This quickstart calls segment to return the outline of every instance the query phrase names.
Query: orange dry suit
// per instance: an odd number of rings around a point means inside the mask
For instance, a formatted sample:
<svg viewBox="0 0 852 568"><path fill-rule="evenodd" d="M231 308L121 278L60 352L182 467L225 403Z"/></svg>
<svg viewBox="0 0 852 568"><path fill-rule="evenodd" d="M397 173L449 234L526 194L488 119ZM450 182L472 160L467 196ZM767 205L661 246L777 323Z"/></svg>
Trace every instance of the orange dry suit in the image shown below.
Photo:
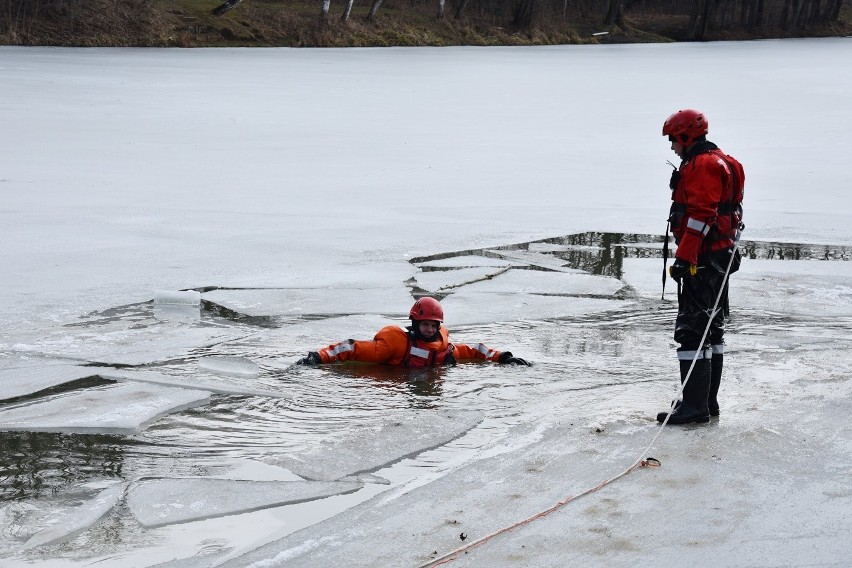
<svg viewBox="0 0 852 568"><path fill-rule="evenodd" d="M416 338L412 331L396 326L386 326L377 333L372 341L349 340L330 345L318 351L322 363L328 363L352 361L398 365L408 368L421 368L439 366L466 360L474 360L498 362L501 352L489 348L483 344L479 344L475 347L463 344L454 344L449 342L447 329L441 325L437 340L429 342Z"/></svg>

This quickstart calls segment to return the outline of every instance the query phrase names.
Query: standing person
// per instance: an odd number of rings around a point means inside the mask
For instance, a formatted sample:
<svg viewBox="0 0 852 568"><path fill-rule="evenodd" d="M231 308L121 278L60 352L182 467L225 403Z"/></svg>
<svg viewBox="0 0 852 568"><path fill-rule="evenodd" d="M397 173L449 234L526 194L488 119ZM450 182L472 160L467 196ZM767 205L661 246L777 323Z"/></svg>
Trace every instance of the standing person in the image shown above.
<svg viewBox="0 0 852 568"><path fill-rule="evenodd" d="M679 424L708 422L710 416L719 416L718 394L723 364L725 321L729 313L727 277L738 269L740 259L735 247L742 225L742 201L745 176L742 165L707 139L708 121L700 111L689 109L679 111L666 118L661 133L671 141L671 148L682 160L679 168L674 172L670 183L673 201L669 221L677 246L674 263L669 269L670 276L678 282L678 312L675 325L674 338L679 345L677 352L680 367L681 383L685 380L694 359L695 365L683 391L683 399L675 405L668 423ZM721 298L706 338L705 330L721 290ZM663 422L669 412L660 412L656 420Z"/></svg>
<svg viewBox="0 0 852 568"><path fill-rule="evenodd" d="M386 326L377 333L372 341L359 341L351 339L310 352L296 364L311 365L351 361L387 364L409 368L423 368L450 365L467 360L490 361L503 364L530 365L526 360L512 356L511 352L493 350L481 343L474 347L463 344L454 344L449 341L448 330L442 325L444 317L443 309L438 301L430 297L424 297L417 300L410 310L411 325L404 329L398 326Z"/></svg>

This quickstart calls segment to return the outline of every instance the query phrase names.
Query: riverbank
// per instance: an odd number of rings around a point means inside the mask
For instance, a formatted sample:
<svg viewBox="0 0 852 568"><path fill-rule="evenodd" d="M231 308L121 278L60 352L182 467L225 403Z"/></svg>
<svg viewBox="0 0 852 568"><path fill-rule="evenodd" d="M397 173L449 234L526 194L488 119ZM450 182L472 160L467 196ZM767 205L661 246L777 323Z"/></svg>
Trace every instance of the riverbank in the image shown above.
<svg viewBox="0 0 852 568"><path fill-rule="evenodd" d="M604 8L586 9L539 5L526 23L520 25L518 15L496 3L487 10L480 5L467 7L459 17L457 5L447 3L444 17L437 17L438 4L385 2L370 21L371 2L353 6L345 21L346 4L330 3L324 16L321 2L289 2L285 5L271 0L248 0L217 16L218 1L190 0L135 2L112 2L93 0L85 3L55 2L19 10L14 16L10 10L0 14L0 45L30 45L80 47L338 47L493 45L507 46L600 43L638 43L684 41L694 40L694 27L687 13L671 14L662 10L630 9L608 23ZM723 25L710 26L702 36L703 40L738 40L795 37L831 37L852 35L852 9L846 7L835 22L798 24L794 27L774 25L771 13L765 25L745 27L731 14L730 18L717 17Z"/></svg>

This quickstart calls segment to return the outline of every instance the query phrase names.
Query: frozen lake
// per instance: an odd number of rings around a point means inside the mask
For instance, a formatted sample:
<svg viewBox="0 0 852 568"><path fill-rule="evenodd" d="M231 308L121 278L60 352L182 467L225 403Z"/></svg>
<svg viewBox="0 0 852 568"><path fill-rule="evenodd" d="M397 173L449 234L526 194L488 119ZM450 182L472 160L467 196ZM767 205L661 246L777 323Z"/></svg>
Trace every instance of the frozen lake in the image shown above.
<svg viewBox="0 0 852 568"><path fill-rule="evenodd" d="M1 286L0 387L0 566L422 566L613 477L639 457L657 433L655 417L677 390L672 335L676 299L672 281L661 300L662 240L668 208L669 144L659 133L664 117L681 107L698 107L709 115L712 140L744 162L747 178L743 268L734 278L721 418L704 427L667 427L650 452L663 466L643 468L540 519L499 535L447 564L461 566L655 565L668 562L738 566L844 566L852 550L852 435L850 429L852 318L850 176L841 152L852 117L849 39L679 45L351 50L99 50L0 48L0 120L9 134L0 159ZM452 340L512 351L535 366L462 365L416 375L377 367L293 367L307 351L350 337L367 340L383 325L402 324L415 295L442 297Z"/></svg>

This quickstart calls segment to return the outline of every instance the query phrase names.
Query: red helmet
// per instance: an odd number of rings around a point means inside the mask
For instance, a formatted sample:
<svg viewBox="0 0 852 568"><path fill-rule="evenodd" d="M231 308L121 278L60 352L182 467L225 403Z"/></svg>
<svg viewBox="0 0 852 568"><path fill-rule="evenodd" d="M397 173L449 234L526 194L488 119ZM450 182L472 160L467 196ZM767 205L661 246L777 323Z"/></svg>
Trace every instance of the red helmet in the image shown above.
<svg viewBox="0 0 852 568"><path fill-rule="evenodd" d="M443 310L439 302L433 298L429 297L422 297L415 302L410 311L409 316L412 321L430 320L443 322Z"/></svg>
<svg viewBox="0 0 852 568"><path fill-rule="evenodd" d="M707 134L709 124L703 113L692 109L680 110L668 117L664 123L662 131L662 136L668 136L675 137L677 141L686 147L690 146L699 138Z"/></svg>

